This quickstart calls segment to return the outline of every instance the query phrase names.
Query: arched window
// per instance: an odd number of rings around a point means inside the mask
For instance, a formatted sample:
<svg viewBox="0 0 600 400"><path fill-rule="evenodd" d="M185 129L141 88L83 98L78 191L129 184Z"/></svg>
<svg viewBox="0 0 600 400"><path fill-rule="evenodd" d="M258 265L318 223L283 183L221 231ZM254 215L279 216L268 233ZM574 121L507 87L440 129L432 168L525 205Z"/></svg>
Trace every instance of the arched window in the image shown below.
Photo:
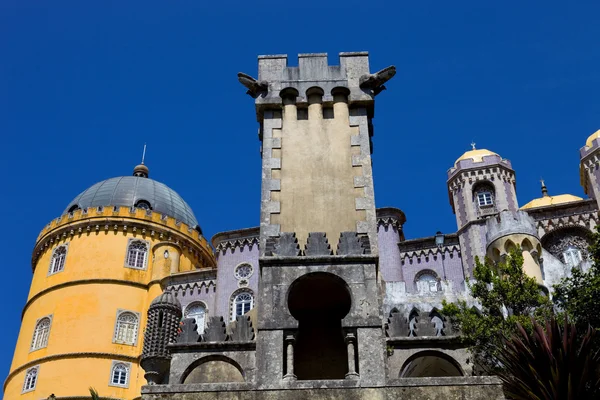
<svg viewBox="0 0 600 400"><path fill-rule="evenodd" d="M116 343L134 345L136 344L137 338L138 323L139 319L135 313L126 311L119 311L117 315L117 319L115 327L114 337L113 341Z"/></svg>
<svg viewBox="0 0 600 400"><path fill-rule="evenodd" d="M204 333L206 310L205 306L201 303L195 302L187 306L184 315L187 318L194 318L196 322L197 326L197 332L200 334Z"/></svg>
<svg viewBox="0 0 600 400"><path fill-rule="evenodd" d="M491 183L487 182L482 182L477 184L473 188L473 200L477 207L477 210L480 216L486 216L495 212L494 202L495 204L495 196L494 187Z"/></svg>
<svg viewBox="0 0 600 400"><path fill-rule="evenodd" d="M427 289L432 292L436 292L441 291L441 286L438 279L437 275L432 271L426 270L421 272L415 277L415 281L417 288L421 287L425 287Z"/></svg>
<svg viewBox="0 0 600 400"><path fill-rule="evenodd" d="M110 385L113 386L124 387L128 387L129 373L130 367L127 363L117 362L113 361L112 369L111 370L111 374Z"/></svg>
<svg viewBox="0 0 600 400"><path fill-rule="evenodd" d="M37 379L39 367L38 366L30 368L26 371L24 383L23 387L22 392L23 393L35 390Z"/></svg>
<svg viewBox="0 0 600 400"><path fill-rule="evenodd" d="M51 319L50 317L44 317L37 322L35 327L31 345L30 351L32 351L46 347L48 343L49 333L50 333Z"/></svg>
<svg viewBox="0 0 600 400"><path fill-rule="evenodd" d="M63 271L66 258L67 251L67 247L65 244L54 249L51 259L49 269L49 275L51 275Z"/></svg>
<svg viewBox="0 0 600 400"><path fill-rule="evenodd" d="M135 205L135 207L140 209L147 210L152 210L152 208L149 202L145 200L138 200Z"/></svg>
<svg viewBox="0 0 600 400"><path fill-rule="evenodd" d="M141 269L145 269L146 265L148 250L148 246L146 242L138 240L130 240L128 247L126 265L131 268Z"/></svg>
<svg viewBox="0 0 600 400"><path fill-rule="evenodd" d="M576 247L574 246L569 246L563 253L563 257L565 264L571 267L575 267L579 265L582 261L583 260L581 251Z"/></svg>
<svg viewBox="0 0 600 400"><path fill-rule="evenodd" d="M253 308L253 296L251 291L246 290L238 293L233 296L232 309L232 315L231 320L234 321L237 317L245 314Z"/></svg>

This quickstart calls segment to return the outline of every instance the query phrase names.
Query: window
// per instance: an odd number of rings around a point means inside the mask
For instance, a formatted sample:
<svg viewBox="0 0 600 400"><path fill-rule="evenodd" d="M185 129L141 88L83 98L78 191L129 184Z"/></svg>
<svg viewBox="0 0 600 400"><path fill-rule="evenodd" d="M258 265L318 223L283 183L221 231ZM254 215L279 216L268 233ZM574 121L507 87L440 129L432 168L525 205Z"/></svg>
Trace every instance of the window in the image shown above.
<svg viewBox="0 0 600 400"><path fill-rule="evenodd" d="M488 191L481 191L477 193L478 206L489 206L493 205L493 199L492 192Z"/></svg>
<svg viewBox="0 0 600 400"><path fill-rule="evenodd" d="M253 268L250 264L246 263L242 263L236 267L234 274L236 279L247 279L251 276L253 272Z"/></svg>
<svg viewBox="0 0 600 400"><path fill-rule="evenodd" d="M135 207L140 209L147 210L151 210L152 208L149 202L145 200L139 200L135 205Z"/></svg>
<svg viewBox="0 0 600 400"><path fill-rule="evenodd" d="M22 393L23 393L35 390L37 379L38 374L39 366L38 366L30 368L26 371L24 383Z"/></svg>
<svg viewBox="0 0 600 400"><path fill-rule="evenodd" d="M45 317L38 320L35 327L31 345L30 351L32 351L43 348L47 346L50 331L51 319L50 317Z"/></svg>
<svg viewBox="0 0 600 400"><path fill-rule="evenodd" d="M416 279L417 285L419 287L423 287L427 288L431 292L436 292L441 290L438 280L437 276L432 272L423 272L418 275ZM423 282L420 284L418 283Z"/></svg>
<svg viewBox="0 0 600 400"><path fill-rule="evenodd" d="M244 291L239 293L233 297L232 314L232 321L234 321L237 317L245 314L253 308L253 294L249 291Z"/></svg>
<svg viewBox="0 0 600 400"><path fill-rule="evenodd" d="M569 246L563 253L563 257L565 264L571 267L575 267L579 265L582 261L582 256L581 251L577 248L573 246Z"/></svg>
<svg viewBox="0 0 600 400"><path fill-rule="evenodd" d="M130 368L130 364L121 362L113 361L112 367L111 369L110 386L128 387L129 374Z"/></svg>
<svg viewBox="0 0 600 400"><path fill-rule="evenodd" d="M49 269L49 275L51 275L63 271L67 252L67 247L65 244L54 249L51 259Z"/></svg>
<svg viewBox="0 0 600 400"><path fill-rule="evenodd" d="M148 246L146 242L138 240L130 240L128 247L126 265L127 267L139 269L145 269L146 265L148 250Z"/></svg>
<svg viewBox="0 0 600 400"><path fill-rule="evenodd" d="M196 322L197 326L197 332L200 334L204 333L205 322L206 310L205 306L202 303L197 302L189 304L186 309L184 314L186 318L194 318Z"/></svg>
<svg viewBox="0 0 600 400"><path fill-rule="evenodd" d="M126 311L119 311L117 314L117 319L115 329L113 342L122 344L135 345L137 340L138 321L139 319L137 313Z"/></svg>

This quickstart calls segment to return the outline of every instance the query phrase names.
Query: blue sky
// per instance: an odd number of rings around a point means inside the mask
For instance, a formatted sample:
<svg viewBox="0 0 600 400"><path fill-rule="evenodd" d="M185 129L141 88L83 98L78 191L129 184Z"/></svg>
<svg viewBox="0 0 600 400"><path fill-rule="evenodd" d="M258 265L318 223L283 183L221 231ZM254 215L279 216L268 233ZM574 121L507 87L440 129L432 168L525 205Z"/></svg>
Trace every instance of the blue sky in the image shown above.
<svg viewBox="0 0 600 400"><path fill-rule="evenodd" d="M588 135L600 128L600 99L599 2L458 2L425 1L384 3L375 1L267 2L146 1L142 2L29 2L6 0L0 2L0 120L3 154L0 160L3 182L0 204L4 216L0 242L10 248L4 250L5 290L11 306L4 308L3 328L0 332L0 376L7 376L31 277L30 257L37 234L52 218L59 216L73 197L99 180L131 173L133 166L139 162L144 141L149 145L146 160L152 178L172 186L192 207L207 237L220 231L258 225L261 166L253 102L235 77L239 70L256 76L258 54L289 54L289 65L297 65L296 53L329 52L330 63L337 63L338 51L370 51L372 71L394 64L399 72L377 99L373 158L377 206L397 206L406 212L405 236L412 238L456 230L445 186L446 171L473 141L511 160L517 174L517 192L520 205L540 195L539 179L544 176L551 194L570 193L583 196L578 177L578 151Z"/></svg>

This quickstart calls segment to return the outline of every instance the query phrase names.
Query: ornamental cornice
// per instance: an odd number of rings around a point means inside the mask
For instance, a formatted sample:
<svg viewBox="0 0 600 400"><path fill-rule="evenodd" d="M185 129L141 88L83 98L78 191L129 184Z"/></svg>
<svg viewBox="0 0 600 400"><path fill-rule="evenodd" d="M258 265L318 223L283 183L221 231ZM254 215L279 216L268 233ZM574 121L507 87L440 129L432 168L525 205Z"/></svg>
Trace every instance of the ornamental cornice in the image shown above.
<svg viewBox="0 0 600 400"><path fill-rule="evenodd" d="M3 387L4 391L6 391L7 384L18 373L26 369L43 363L62 359L85 358L95 358L110 359L134 363L138 363L139 356L136 357L123 355L119 353L93 352L74 352L72 353L62 353L43 357L33 360L21 365L10 372L5 381Z"/></svg>
<svg viewBox="0 0 600 400"><path fill-rule="evenodd" d="M403 223L397 219L392 217L384 217L382 218L377 218L377 225L378 227L382 226L387 229L390 225L391 226L398 230L399 232L402 231L403 225Z"/></svg>
<svg viewBox="0 0 600 400"><path fill-rule="evenodd" d="M171 242L192 254L202 266L214 267L216 263L205 239L194 230L195 235L190 235L172 227L168 224L159 224L152 220L139 219L132 217L124 217L120 215L108 216L102 215L78 219L64 223L53 223L42 231L34 248L32 256L32 269L35 270L36 263L41 254L55 243L64 240L71 239L76 236L95 234L102 232L118 232L138 234L163 241ZM128 210L126 206L120 209Z"/></svg>
<svg viewBox="0 0 600 400"><path fill-rule="evenodd" d="M188 295L201 294L203 290L208 293L210 288L216 291L216 279L210 279L201 281L184 283L180 284L176 284L168 286L166 290L171 293L176 297L183 297Z"/></svg>
<svg viewBox="0 0 600 400"><path fill-rule="evenodd" d="M218 254L220 253L225 254L228 248L232 252L238 248L242 248L248 246L251 250L254 245L259 246L259 237L257 236L255 237L251 237L236 239L226 240L219 242L215 248L215 252Z"/></svg>
<svg viewBox="0 0 600 400"><path fill-rule="evenodd" d="M400 259L403 261L408 259L411 264L415 259L420 262L424 257L426 262L428 262L430 257L437 261L437 256L443 255L444 257L448 256L453 259L455 252L460 259L461 255L461 250L459 245L450 245L439 248L438 247L400 252Z"/></svg>
<svg viewBox="0 0 600 400"><path fill-rule="evenodd" d="M564 216L536 221L536 225L538 232L540 238L556 230L569 227L581 227L593 232L595 226L598 224L598 216L597 212L587 212L589 213L573 214L568 216Z"/></svg>
<svg viewBox="0 0 600 400"><path fill-rule="evenodd" d="M514 171L506 167L499 165L491 167L490 166L474 169L464 170L451 177L448 181L448 186L450 190L455 191L460 189L468 184L472 185L480 181L488 181L493 182L497 180L514 184L516 183L515 175Z"/></svg>

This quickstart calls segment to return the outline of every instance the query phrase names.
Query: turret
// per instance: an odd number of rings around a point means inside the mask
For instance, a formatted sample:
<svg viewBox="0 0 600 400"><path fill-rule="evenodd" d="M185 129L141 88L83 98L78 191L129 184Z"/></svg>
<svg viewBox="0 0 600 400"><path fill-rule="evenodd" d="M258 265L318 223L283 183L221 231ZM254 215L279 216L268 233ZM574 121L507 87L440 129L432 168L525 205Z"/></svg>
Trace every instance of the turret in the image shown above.
<svg viewBox="0 0 600 400"><path fill-rule="evenodd" d="M486 252L486 245L483 241L486 229L485 220L503 210L518 211L518 206L515 185L515 175L510 162L496 153L486 149L476 149L474 142L471 150L466 152L457 159L453 167L448 170L448 178L447 183L450 202L457 221L458 233L463 255L463 265L465 276L470 276L476 256L483 257Z"/></svg>
<svg viewBox="0 0 600 400"><path fill-rule="evenodd" d="M595 199L600 203L600 171L599 167L600 163L600 129L587 138L585 146L580 149L580 182L586 194L591 198Z"/></svg>
<svg viewBox="0 0 600 400"><path fill-rule="evenodd" d="M167 348L168 344L175 342L178 334L178 330L182 315L182 309L178 300L170 292L165 292L153 300L148 310L147 325L144 336L144 342L140 365L146 372L144 376L147 381L150 385L164 383L165 378L170 365L171 356Z"/></svg>
<svg viewBox="0 0 600 400"><path fill-rule="evenodd" d="M494 217L487 219L486 223L487 227L486 239L487 255L490 259L496 262L500 261L512 250L518 247L522 250L522 254L524 259L523 269L528 276L534 278L539 285L543 285L543 273L540 264L540 259L542 248L537 232L535 221L525 211L503 211Z"/></svg>

